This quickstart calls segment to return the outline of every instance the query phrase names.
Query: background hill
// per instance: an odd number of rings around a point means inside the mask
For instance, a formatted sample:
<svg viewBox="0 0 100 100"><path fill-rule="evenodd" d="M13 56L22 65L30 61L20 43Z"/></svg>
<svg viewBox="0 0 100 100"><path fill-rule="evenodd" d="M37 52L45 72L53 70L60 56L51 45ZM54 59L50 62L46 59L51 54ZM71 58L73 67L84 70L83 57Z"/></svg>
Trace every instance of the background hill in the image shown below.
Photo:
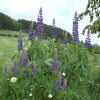
<svg viewBox="0 0 100 100"><path fill-rule="evenodd" d="M4 14L5 13L0 12L0 29L5 29L3 30L7 29L5 30L19 31L21 28L22 30L23 31L27 33L29 32L30 26L32 22L31 20L21 19L15 20L10 17L9 16ZM61 39L62 41L63 37L63 33L66 33L67 32L68 41L71 42L72 38L71 34L68 32L62 29L57 27L57 39ZM44 24L44 38L50 37L51 27L50 25ZM33 23L34 30L37 32L37 24L35 20Z"/></svg>

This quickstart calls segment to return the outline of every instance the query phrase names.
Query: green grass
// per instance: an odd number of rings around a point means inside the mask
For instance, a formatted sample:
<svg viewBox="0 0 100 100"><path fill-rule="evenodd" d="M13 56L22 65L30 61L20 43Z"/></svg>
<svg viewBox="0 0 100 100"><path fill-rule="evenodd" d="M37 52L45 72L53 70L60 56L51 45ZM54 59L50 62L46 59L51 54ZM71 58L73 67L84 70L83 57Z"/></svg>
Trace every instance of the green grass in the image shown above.
<svg viewBox="0 0 100 100"><path fill-rule="evenodd" d="M6 63L12 62L11 61L12 56L17 49L17 38L16 37L12 37L0 36L0 66L2 66Z"/></svg>
<svg viewBox="0 0 100 100"><path fill-rule="evenodd" d="M18 36L18 32L16 31L4 30L0 30L0 36L4 36L13 37L17 37Z"/></svg>
<svg viewBox="0 0 100 100"><path fill-rule="evenodd" d="M0 28L0 36L4 36L13 37L18 37L19 33L19 31L15 31L5 30L1 30ZM23 36L27 36L27 33L23 32L22 33Z"/></svg>
<svg viewBox="0 0 100 100"><path fill-rule="evenodd" d="M0 69L2 65L3 66L6 62L8 65L11 61L11 59L14 54L14 53L17 49L17 37L13 37L19 33L18 31L2 30L0 30ZM24 32L22 32L22 35L26 36L28 35ZM5 36L2 36L2 34L5 34Z"/></svg>

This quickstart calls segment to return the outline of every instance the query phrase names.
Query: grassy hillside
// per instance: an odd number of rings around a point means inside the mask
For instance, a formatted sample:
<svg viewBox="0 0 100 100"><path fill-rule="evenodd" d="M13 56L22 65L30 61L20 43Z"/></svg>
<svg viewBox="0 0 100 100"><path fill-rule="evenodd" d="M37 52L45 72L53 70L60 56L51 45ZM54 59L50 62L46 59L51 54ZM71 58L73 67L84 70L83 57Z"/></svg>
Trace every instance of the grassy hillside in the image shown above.
<svg viewBox="0 0 100 100"><path fill-rule="evenodd" d="M18 37L19 33L19 31L15 31L5 30L1 30L0 28L0 36L1 36L14 37ZM23 36L27 36L27 33L23 32L22 33Z"/></svg>
<svg viewBox="0 0 100 100"><path fill-rule="evenodd" d="M11 60L11 58L14 53L17 49L17 38L16 37L12 37L0 36L0 63L1 67L4 63L8 62L8 64Z"/></svg>
<svg viewBox="0 0 100 100"><path fill-rule="evenodd" d="M2 66L6 63L8 63L8 65L11 61L11 59L14 54L15 51L16 53L17 47L17 39L19 32L17 31L4 30L0 30L0 66ZM27 34L23 32L22 33L23 36L27 36Z"/></svg>

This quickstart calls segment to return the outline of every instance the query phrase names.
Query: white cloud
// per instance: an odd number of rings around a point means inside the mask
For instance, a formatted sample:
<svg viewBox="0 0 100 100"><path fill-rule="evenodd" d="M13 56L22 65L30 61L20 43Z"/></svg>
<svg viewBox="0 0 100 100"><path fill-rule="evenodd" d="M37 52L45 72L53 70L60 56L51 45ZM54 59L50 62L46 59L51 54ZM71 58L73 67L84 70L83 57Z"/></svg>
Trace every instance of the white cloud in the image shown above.
<svg viewBox="0 0 100 100"><path fill-rule="evenodd" d="M64 29L70 32L71 34L72 28L72 24L73 18L75 11L79 11L77 12L80 13L85 10L86 5L88 1L89 0L0 0L0 11L4 12L5 13L15 19L23 18L25 19L32 20L36 21L37 19L38 12L40 7L42 6L43 10L44 23L49 24L51 25L52 23L53 18L55 17L56 21L56 26ZM88 18L87 18L83 19L83 20L79 22L79 33L81 33L83 28L85 28L83 27L89 23L89 22ZM92 43L96 43L100 44L100 42L93 34L92 39ZM85 40L85 36L83 37L84 36L80 34L80 40ZM97 40L99 41L96 41Z"/></svg>

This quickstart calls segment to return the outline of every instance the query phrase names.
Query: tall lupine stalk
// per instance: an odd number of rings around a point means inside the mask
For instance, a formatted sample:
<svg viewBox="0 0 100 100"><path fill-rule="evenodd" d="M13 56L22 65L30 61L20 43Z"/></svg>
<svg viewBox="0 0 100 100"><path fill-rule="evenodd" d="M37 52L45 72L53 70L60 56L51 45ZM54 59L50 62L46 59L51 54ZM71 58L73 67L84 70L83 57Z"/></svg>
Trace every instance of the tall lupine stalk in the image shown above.
<svg viewBox="0 0 100 100"><path fill-rule="evenodd" d="M89 27L87 34L87 36L85 42L85 48L89 49L91 46L91 41L90 37L91 39L90 34L90 29Z"/></svg>
<svg viewBox="0 0 100 100"><path fill-rule="evenodd" d="M21 31L20 29L18 40L18 49L19 51L23 49L23 43L21 35Z"/></svg>
<svg viewBox="0 0 100 100"><path fill-rule="evenodd" d="M29 39L32 40L35 36L35 34L33 28L33 23L32 21L30 28L29 35Z"/></svg>
<svg viewBox="0 0 100 100"><path fill-rule="evenodd" d="M13 63L12 72L14 75L18 75L19 73L19 69L17 61L14 61Z"/></svg>
<svg viewBox="0 0 100 100"><path fill-rule="evenodd" d="M65 78L63 82L63 86L65 93L67 90L67 80Z"/></svg>
<svg viewBox="0 0 100 100"><path fill-rule="evenodd" d="M52 72L56 72L58 69L58 58L57 54L56 54L53 61L52 66Z"/></svg>
<svg viewBox="0 0 100 100"><path fill-rule="evenodd" d="M28 53L24 51L24 53L23 51L20 57L20 61L22 65L22 66L27 68L28 66L29 59L27 54Z"/></svg>
<svg viewBox="0 0 100 100"><path fill-rule="evenodd" d="M4 75L5 74L9 73L8 72L8 67L6 63L3 68Z"/></svg>
<svg viewBox="0 0 100 100"><path fill-rule="evenodd" d="M33 63L32 68L32 76L36 75L36 69Z"/></svg>
<svg viewBox="0 0 100 100"><path fill-rule="evenodd" d="M43 19L42 10L42 6L39 11L38 17L37 20L37 34L39 39L42 39L43 37Z"/></svg>
<svg viewBox="0 0 100 100"><path fill-rule="evenodd" d="M56 32L57 30L55 23L55 18L54 18L52 23L51 30L51 38L54 40L56 40L57 36Z"/></svg>
<svg viewBox="0 0 100 100"><path fill-rule="evenodd" d="M78 22L77 13L76 11L74 16L73 23L73 28L72 32L73 38L73 42L74 44L78 44L79 43L79 39L78 28Z"/></svg>
<svg viewBox="0 0 100 100"><path fill-rule="evenodd" d="M62 85L62 78L61 73L60 71L56 79L55 88L57 90L61 89Z"/></svg>

